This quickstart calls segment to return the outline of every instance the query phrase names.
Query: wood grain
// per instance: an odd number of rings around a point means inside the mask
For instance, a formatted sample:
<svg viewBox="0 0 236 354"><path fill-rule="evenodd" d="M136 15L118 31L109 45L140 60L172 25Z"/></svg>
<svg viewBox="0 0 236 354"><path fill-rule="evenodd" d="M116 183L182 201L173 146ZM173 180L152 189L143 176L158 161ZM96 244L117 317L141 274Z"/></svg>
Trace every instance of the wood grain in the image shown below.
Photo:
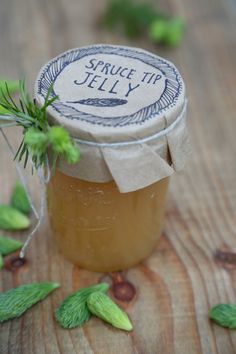
<svg viewBox="0 0 236 354"><path fill-rule="evenodd" d="M98 42L117 43L144 47L171 59L180 69L186 81L189 101L189 123L193 146L193 153L187 169L173 178L169 195L165 230L159 246L151 257L141 265L126 272L125 277L136 287L137 293L133 301L121 304L126 309L134 324L134 331L129 334L116 330L96 319L92 319L83 328L67 331L60 328L53 319L53 311L64 297L72 291L97 281L106 275L93 273L71 266L54 248L46 223L32 242L27 255L28 263L14 272L0 271L0 290L3 291L25 282L51 280L60 282L62 288L37 305L20 318L0 326L0 354L58 354L121 354L162 354L229 354L236 353L236 332L221 328L209 322L207 314L210 307L220 302L236 302L236 269L234 265L228 266L214 257L217 248L236 253L236 162L236 121L235 117L236 105L235 95L236 77L235 71L236 55L236 3L232 0L196 0L162 1L160 5L165 10L185 17L187 21L187 30L182 47L173 50L161 49L142 40L132 43L122 37L108 33L96 25L97 18L104 8L105 1L81 0L0 0L0 77L15 78L25 75L31 88L38 70L48 59L69 48ZM2 139L0 139L0 202L7 201L11 187L17 177ZM34 199L38 201L37 180L30 178ZM16 144L20 134L18 130L8 130L9 136ZM22 232L15 235L20 239L25 238Z"/></svg>

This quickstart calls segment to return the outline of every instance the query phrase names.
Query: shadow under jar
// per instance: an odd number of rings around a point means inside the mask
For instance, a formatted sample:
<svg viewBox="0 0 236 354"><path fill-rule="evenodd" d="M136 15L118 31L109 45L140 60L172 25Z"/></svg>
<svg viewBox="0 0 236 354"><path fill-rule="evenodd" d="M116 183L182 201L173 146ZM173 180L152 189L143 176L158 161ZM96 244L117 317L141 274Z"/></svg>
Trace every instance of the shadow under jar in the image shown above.
<svg viewBox="0 0 236 354"><path fill-rule="evenodd" d="M188 148L188 139L186 127L186 108L184 83L179 73L173 64L157 56L140 49L108 45L95 45L71 50L58 56L41 69L35 87L35 96L38 104L42 106L49 84L54 83L52 95L58 95L59 99L47 109L50 124L64 126L80 149L81 155L80 161L75 165L69 165L60 159L55 173L48 184L47 194L49 218L54 240L65 257L73 263L89 270L104 272L118 271L134 266L149 256L157 245L163 227L166 197L170 175L175 171L183 168Z"/></svg>

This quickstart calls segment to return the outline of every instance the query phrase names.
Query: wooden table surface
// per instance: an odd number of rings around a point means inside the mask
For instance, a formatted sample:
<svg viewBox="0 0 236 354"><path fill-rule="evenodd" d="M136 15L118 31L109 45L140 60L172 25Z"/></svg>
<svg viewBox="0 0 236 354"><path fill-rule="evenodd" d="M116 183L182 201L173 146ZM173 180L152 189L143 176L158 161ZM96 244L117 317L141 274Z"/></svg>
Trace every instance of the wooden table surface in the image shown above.
<svg viewBox="0 0 236 354"><path fill-rule="evenodd" d="M2 270L0 274L0 290L3 291L23 283L52 280L60 282L61 287L45 300L35 306L19 319L7 322L0 326L0 354L7 354L50 354L84 354L129 354L133 353L146 354L209 354L214 353L227 354L236 353L236 331L221 328L208 321L208 312L211 306L224 302L236 302L236 239L236 73L236 0L163 0L160 5L164 10L183 16L187 21L187 31L182 45L177 49L161 49L143 40L132 42L97 27L97 17L103 10L105 1L84 0L0 0L0 77L15 78L26 76L30 89L40 67L50 58L69 48L100 42L141 46L171 59L181 71L186 82L189 102L189 124L194 152L185 171L173 177L168 200L166 227L159 246L153 255L143 263L121 275L136 287L136 297L129 303L119 303L126 309L134 324L134 331L128 334L114 329L94 318L80 329L62 330L53 319L53 311L66 295L82 286L97 282L106 275L93 273L75 267L66 261L53 246L47 224L42 227L28 249L26 264L13 272ZM13 184L17 177L2 138L0 138L0 201L6 202ZM15 142L19 137L19 131L8 129L9 138ZM30 182L36 201L38 197L37 182L33 178ZM24 232L14 236L24 240Z"/></svg>

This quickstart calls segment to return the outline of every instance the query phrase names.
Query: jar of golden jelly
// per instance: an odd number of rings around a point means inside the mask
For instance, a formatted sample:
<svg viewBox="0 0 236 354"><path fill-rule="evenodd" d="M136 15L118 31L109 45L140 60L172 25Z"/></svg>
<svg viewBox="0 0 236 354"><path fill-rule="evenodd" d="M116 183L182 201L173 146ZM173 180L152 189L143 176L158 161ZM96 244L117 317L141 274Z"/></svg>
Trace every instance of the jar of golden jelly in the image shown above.
<svg viewBox="0 0 236 354"><path fill-rule="evenodd" d="M149 256L156 246L162 231L169 177L175 171L182 169L189 149L186 127L186 108L185 89L182 77L172 63L158 56L137 48L109 45L94 45L70 50L49 61L40 71L35 86L35 96L38 104L42 105L49 87L53 84L52 94L60 97L47 109L50 125L61 125L66 128L80 149L81 155L80 161L75 165L70 165L60 160L57 169L48 186L48 208L50 224L54 238L60 250L71 262L89 270L106 272L122 270L134 266Z"/></svg>

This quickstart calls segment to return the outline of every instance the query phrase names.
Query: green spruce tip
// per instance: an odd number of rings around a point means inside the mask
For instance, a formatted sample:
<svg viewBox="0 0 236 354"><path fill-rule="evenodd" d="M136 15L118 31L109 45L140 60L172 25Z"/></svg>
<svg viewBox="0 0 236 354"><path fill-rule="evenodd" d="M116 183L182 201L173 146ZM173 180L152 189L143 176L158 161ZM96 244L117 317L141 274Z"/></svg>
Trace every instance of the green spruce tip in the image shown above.
<svg viewBox="0 0 236 354"><path fill-rule="evenodd" d="M56 319L61 326L62 327L68 329L82 326L86 321L88 321L91 315L88 309L87 304L87 299L89 295L95 291L101 292L105 292L109 289L109 285L105 283L101 283L86 288L82 288L66 297L64 300L56 310L55 315Z"/></svg>
<svg viewBox="0 0 236 354"><path fill-rule="evenodd" d="M72 141L68 132L61 126L52 126L49 131L48 134L48 140L50 144L52 150L55 155L56 156L60 156L66 161L71 164L74 164L78 162L80 157L80 152L78 148Z"/></svg>
<svg viewBox="0 0 236 354"><path fill-rule="evenodd" d="M93 314L106 322L110 323L111 325L115 327L123 330L130 331L133 329L132 323L130 322L129 318L125 312L119 308L117 304L107 295L100 292L93 292L88 298L87 303L88 307L92 314Z"/></svg>
<svg viewBox="0 0 236 354"><path fill-rule="evenodd" d="M35 283L22 285L16 288L11 289L3 293L0 293L0 323L15 318L19 317L26 311L31 307L38 302L42 300L50 293L54 290L59 287L59 283L45 282L40 283Z"/></svg>
<svg viewBox="0 0 236 354"><path fill-rule="evenodd" d="M5 230L22 230L26 229L30 226L30 222L29 218L18 210L10 206L6 205L0 205L0 229Z"/></svg>
<svg viewBox="0 0 236 354"><path fill-rule="evenodd" d="M4 265L4 263L3 258L1 252L0 255L0 269L2 269Z"/></svg>
<svg viewBox="0 0 236 354"><path fill-rule="evenodd" d="M16 182L15 186L14 186L10 201L11 206L12 206L20 211L24 214L28 215L30 213L31 209L30 203L28 198L24 187L20 182Z"/></svg>
<svg viewBox="0 0 236 354"><path fill-rule="evenodd" d="M3 256L5 256L19 249L23 246L23 244L22 242L9 237L1 236L0 237L0 254Z"/></svg>
<svg viewBox="0 0 236 354"><path fill-rule="evenodd" d="M209 311L209 318L215 322L217 324L223 327L226 327L232 329L236 329L236 304L219 304L215 306Z"/></svg>

